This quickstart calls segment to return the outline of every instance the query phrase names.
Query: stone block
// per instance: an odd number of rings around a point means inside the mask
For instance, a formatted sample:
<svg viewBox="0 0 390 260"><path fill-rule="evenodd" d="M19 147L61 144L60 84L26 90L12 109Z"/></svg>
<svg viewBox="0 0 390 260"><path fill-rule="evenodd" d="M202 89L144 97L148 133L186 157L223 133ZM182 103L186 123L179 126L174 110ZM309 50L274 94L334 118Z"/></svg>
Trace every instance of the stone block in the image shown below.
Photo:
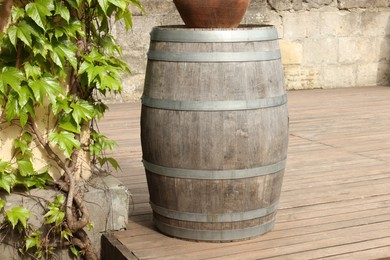
<svg viewBox="0 0 390 260"><path fill-rule="evenodd" d="M293 4L291 0L269 0L267 1L271 8L277 11L284 11L292 9L292 4Z"/></svg>
<svg viewBox="0 0 390 260"><path fill-rule="evenodd" d="M91 231L87 231L97 253L100 254L100 249L101 237L103 233L125 229L128 222L129 207L130 195L128 189L112 176L106 175L101 175L97 176L95 175L89 180L85 187L85 194L84 199L90 215L90 220L94 227ZM32 214L28 221L34 228L42 228L43 222L43 214L45 214L46 202L52 202L57 195L61 194L59 191L51 189L44 190L34 189L28 192L21 192L18 194L13 194L9 195L4 193L0 194L1 199L6 200L5 210L18 206L25 206ZM3 240L0 244L1 255L2 259L30 259L25 256L18 256L18 250L11 245L16 241L21 239L19 236L9 232L6 237L6 241ZM65 260L74 258L69 253L67 249L55 251L58 258ZM0 217L0 222L4 221ZM1 233L2 237L5 235Z"/></svg>
<svg viewBox="0 0 390 260"><path fill-rule="evenodd" d="M377 61L390 61L390 38L386 37L384 38L376 39L376 44L378 47L378 57Z"/></svg>
<svg viewBox="0 0 390 260"><path fill-rule="evenodd" d="M351 87L356 85L356 72L355 65L344 65L342 66L338 65L334 65L336 66L327 66L323 67L321 74L321 83L324 88L347 87Z"/></svg>
<svg viewBox="0 0 390 260"><path fill-rule="evenodd" d="M338 38L318 38L316 39L305 39L303 45L303 64L306 66L320 65L329 64L337 64L337 59L338 53L337 49L338 43Z"/></svg>
<svg viewBox="0 0 390 260"><path fill-rule="evenodd" d="M381 37L390 35L390 10L386 10L388 11L366 11L361 13L361 35L364 36L377 36Z"/></svg>
<svg viewBox="0 0 390 260"><path fill-rule="evenodd" d="M84 199L87 204L88 210L93 213L93 219L95 228L94 232L116 231L125 229L128 222L128 211L130 199L130 191L117 179L110 175L105 175L104 172L102 176L98 175L91 179L88 183L87 191L85 193Z"/></svg>
<svg viewBox="0 0 390 260"><path fill-rule="evenodd" d="M373 8L388 7L389 3L388 4L388 0L339 0L338 3L338 7L341 9L361 8Z"/></svg>
<svg viewBox="0 0 390 260"><path fill-rule="evenodd" d="M260 1L252 0L245 15L243 19L243 23L248 24L258 24L269 23L267 22L266 22L268 14L276 11L270 11L268 5L266 1Z"/></svg>
<svg viewBox="0 0 390 260"><path fill-rule="evenodd" d="M378 63L376 77L377 75L377 83L376 85L382 86L386 86L390 85L390 62L388 61L381 61Z"/></svg>
<svg viewBox="0 0 390 260"><path fill-rule="evenodd" d="M145 10L147 16L148 15L165 14L170 13L177 10L176 9L175 6L172 0L144 0L140 1Z"/></svg>
<svg viewBox="0 0 390 260"><path fill-rule="evenodd" d="M301 0L293 0L292 5L293 10L298 11L303 9L303 1Z"/></svg>
<svg viewBox="0 0 390 260"><path fill-rule="evenodd" d="M283 18L284 33L283 38L288 39L298 39L312 37L316 37L320 36L321 29L320 16L320 12L310 12L304 11L306 12L288 13L284 13Z"/></svg>
<svg viewBox="0 0 390 260"><path fill-rule="evenodd" d="M308 8L310 9L315 8L319 8L330 5L335 1L332 0L305 0L307 7Z"/></svg>
<svg viewBox="0 0 390 260"><path fill-rule="evenodd" d="M324 67L351 65L356 62L355 67L369 63L375 63L375 59L382 62L390 60L390 50L388 40L390 36L390 19L389 0L256 0L252 0L248 10L242 22L244 24L272 24L277 28L281 42L282 60L285 66L295 65L299 64L304 67L300 73L305 87L314 85L304 75L312 75L306 71L308 67L320 70ZM124 91L120 97L114 97L108 102L124 102L138 100L142 92L147 59L146 55L149 45L149 34L153 26L173 24L184 24L171 0L146 0L142 2L146 10L146 15L137 12L134 17L134 28L129 32L125 32L121 29L117 29L115 36L124 50L124 58L131 68L133 74L124 76ZM293 81L289 86L297 86L297 73L291 73ZM287 79L285 84L290 84Z"/></svg>
<svg viewBox="0 0 390 260"><path fill-rule="evenodd" d="M339 64L348 64L357 63L362 64L370 62L379 61L379 47L375 38L351 37L343 37L339 39L339 48L338 46L339 54Z"/></svg>
<svg viewBox="0 0 390 260"><path fill-rule="evenodd" d="M379 72L378 63L368 63L366 64L359 64L357 68L357 76L356 85L359 86L373 86L377 85L378 80L378 76L380 78Z"/></svg>
<svg viewBox="0 0 390 260"><path fill-rule="evenodd" d="M279 38L283 37L283 27L282 18L278 12L273 11L269 11L265 12L261 10L255 10L251 11L250 9L246 14L242 22L242 24L263 24L274 25L276 28L278 32Z"/></svg>
<svg viewBox="0 0 390 260"><path fill-rule="evenodd" d="M302 66L294 65L286 66L285 65L284 69L286 89L290 90L307 89L321 88L320 81L320 73L319 69L314 67L310 68L306 68Z"/></svg>
<svg viewBox="0 0 390 260"><path fill-rule="evenodd" d="M282 62L284 65L301 64L303 59L303 47L301 42L299 41L294 41L280 40L279 43L281 51L282 58Z"/></svg>
<svg viewBox="0 0 390 260"><path fill-rule="evenodd" d="M334 12L321 12L320 20L322 25L321 28L321 35L325 37L328 36L341 37L350 36L348 37L354 36L358 36L360 33L360 17L361 17L360 13L356 12L340 11Z"/></svg>

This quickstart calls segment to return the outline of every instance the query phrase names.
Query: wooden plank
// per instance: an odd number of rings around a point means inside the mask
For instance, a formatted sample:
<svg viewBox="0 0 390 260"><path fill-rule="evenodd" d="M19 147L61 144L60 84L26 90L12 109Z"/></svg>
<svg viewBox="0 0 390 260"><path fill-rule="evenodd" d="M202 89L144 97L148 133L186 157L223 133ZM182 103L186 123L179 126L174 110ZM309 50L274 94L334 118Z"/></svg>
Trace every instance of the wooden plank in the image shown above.
<svg viewBox="0 0 390 260"><path fill-rule="evenodd" d="M241 242L212 244L214 243L197 243L168 238L161 241L160 235L153 234L132 239L128 238L121 240L127 243L131 243L135 255L141 259L149 259L165 257L172 255L180 255L181 258L198 259L226 258L227 255L231 259L266 259L277 256L281 257L287 255L325 247L335 246L349 243L348 240L354 242L366 239L371 239L380 238L389 231L389 222L387 217L387 222L376 223L347 228L342 228L290 237L289 236L273 239L269 237L272 232L262 237L252 240ZM141 239L145 239L152 244L145 248L145 243L137 242ZM192 244L192 248L186 248Z"/></svg>
<svg viewBox="0 0 390 260"><path fill-rule="evenodd" d="M180 240L162 235L154 228L141 158L141 149L139 139L139 104L115 104L102 122L102 129L108 129L109 135L117 138L121 146L115 154L124 165L123 174L115 174L127 184L134 196L134 214L144 214L130 217L127 231L113 233L115 237L130 251L140 259L252 259L356 259L385 258L390 256L390 131L390 116L389 87L362 87L364 88L297 91L289 91L290 135L288 157L279 209L274 230L266 235L251 240L232 243L203 243Z"/></svg>

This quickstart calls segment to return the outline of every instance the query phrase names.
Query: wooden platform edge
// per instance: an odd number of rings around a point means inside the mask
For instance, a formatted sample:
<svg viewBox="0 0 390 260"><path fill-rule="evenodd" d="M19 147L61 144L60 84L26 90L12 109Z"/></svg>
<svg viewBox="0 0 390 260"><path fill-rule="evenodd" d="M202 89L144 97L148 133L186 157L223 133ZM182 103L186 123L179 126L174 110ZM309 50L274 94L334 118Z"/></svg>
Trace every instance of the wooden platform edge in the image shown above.
<svg viewBox="0 0 390 260"><path fill-rule="evenodd" d="M109 260L113 259L118 260L138 260L138 258L126 247L117 239L112 235L110 234L103 234L101 238L101 260Z"/></svg>

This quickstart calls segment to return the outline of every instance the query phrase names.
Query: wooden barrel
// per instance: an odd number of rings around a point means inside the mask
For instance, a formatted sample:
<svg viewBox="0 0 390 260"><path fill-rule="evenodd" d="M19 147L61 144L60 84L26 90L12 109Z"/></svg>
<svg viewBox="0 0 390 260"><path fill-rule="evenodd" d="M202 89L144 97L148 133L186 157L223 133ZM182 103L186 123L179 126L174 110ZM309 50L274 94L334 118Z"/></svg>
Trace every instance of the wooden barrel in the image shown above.
<svg viewBox="0 0 390 260"><path fill-rule="evenodd" d="M143 155L154 222L159 230L168 235L191 240L214 241L233 241L247 239L264 233L272 229L278 204L287 154L288 128L287 96L285 90L276 29L271 26L248 26L235 29L190 29L179 27L157 27L152 29L141 114L141 138Z"/></svg>

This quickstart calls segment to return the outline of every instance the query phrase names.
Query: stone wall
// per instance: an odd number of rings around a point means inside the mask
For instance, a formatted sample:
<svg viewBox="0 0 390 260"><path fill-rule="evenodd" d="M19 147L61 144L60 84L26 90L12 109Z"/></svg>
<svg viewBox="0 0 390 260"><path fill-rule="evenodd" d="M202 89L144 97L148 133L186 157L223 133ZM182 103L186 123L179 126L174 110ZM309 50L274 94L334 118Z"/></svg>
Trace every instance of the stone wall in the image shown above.
<svg viewBox="0 0 390 260"><path fill-rule="evenodd" d="M256 24L263 23L275 25L278 30L279 35L287 89L304 89L363 86L384 85L390 84L390 0L252 0L243 22L247 24ZM125 58L132 70L132 75L126 75L124 83L125 89L122 96L116 97L116 101L138 100L142 92L149 40L149 33L153 26L172 24L183 24L172 0L141 0L146 11L146 15L135 10L133 30L125 32L122 25L115 25L114 34L119 40L124 49Z"/></svg>

